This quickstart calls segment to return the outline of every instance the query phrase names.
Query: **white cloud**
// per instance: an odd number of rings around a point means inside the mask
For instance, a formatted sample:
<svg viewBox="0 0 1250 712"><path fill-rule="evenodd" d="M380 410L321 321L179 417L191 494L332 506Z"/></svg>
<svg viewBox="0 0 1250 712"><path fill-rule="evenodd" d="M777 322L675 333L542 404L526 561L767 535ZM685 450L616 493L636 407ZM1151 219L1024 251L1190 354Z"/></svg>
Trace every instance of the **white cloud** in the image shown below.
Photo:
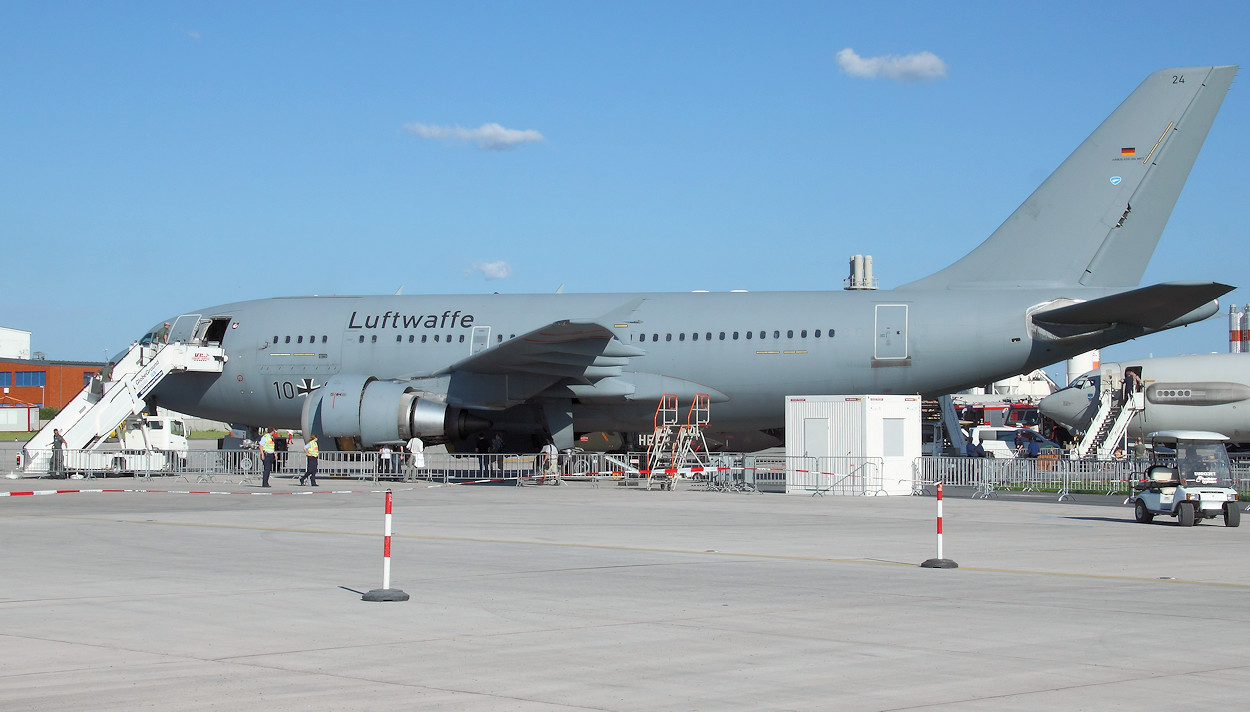
<svg viewBox="0 0 1250 712"><path fill-rule="evenodd" d="M475 129L466 129L458 126L454 127L431 125L420 123L405 124L404 129L420 138L457 141L474 143L483 150L505 150L513 148L520 144L546 141L543 135L535 130L519 130L506 128L496 123L485 124Z"/></svg>
<svg viewBox="0 0 1250 712"><path fill-rule="evenodd" d="M470 269L466 271L466 274L471 274L475 272L482 274L487 280L503 279L512 276L512 268L507 262L503 261L486 262L479 261L474 263Z"/></svg>
<svg viewBox="0 0 1250 712"><path fill-rule="evenodd" d="M858 56L853 49L848 47L837 52L836 60L843 72L849 75L864 78L876 78L881 76L895 81L908 82L929 81L945 77L947 69L946 63L934 54L928 51L902 56L894 55L866 58Z"/></svg>

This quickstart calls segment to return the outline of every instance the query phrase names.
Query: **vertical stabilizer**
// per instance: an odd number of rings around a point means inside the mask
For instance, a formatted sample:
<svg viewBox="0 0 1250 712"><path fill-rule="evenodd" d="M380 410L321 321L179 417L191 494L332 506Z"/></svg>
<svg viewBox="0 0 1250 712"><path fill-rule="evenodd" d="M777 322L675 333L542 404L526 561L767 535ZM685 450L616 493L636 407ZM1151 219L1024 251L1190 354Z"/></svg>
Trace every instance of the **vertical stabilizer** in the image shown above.
<svg viewBox="0 0 1250 712"><path fill-rule="evenodd" d="M943 270L904 287L1011 286L1061 286L1124 287L1137 286L1238 67L1234 66L1165 69L1151 75L1097 128L989 238L963 258ZM1046 259L1032 260L1026 269L1020 269L1020 256L1040 254Z"/></svg>

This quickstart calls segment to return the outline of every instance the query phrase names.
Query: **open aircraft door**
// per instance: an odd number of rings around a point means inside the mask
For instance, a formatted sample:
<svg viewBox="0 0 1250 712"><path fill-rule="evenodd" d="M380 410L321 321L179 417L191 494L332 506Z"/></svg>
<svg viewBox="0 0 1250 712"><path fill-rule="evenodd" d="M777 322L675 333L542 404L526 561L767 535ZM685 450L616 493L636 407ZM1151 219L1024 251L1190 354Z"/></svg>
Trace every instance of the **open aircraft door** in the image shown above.
<svg viewBox="0 0 1250 712"><path fill-rule="evenodd" d="M184 314L177 317L171 326L168 336L169 344L180 341L185 342L191 342L195 334L196 328L202 318L202 314Z"/></svg>

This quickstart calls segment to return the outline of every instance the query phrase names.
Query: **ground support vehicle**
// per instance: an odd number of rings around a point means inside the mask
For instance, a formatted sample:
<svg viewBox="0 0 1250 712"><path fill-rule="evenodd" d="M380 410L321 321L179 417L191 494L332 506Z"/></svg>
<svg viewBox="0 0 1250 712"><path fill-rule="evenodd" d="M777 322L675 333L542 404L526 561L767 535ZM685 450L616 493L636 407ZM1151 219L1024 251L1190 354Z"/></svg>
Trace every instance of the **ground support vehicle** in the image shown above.
<svg viewBox="0 0 1250 712"><path fill-rule="evenodd" d="M1228 438L1218 433L1199 431L1160 431L1149 435L1153 445L1154 459L1141 480L1134 487L1134 492L1130 499L1134 507L1136 522L1149 523L1157 516L1175 516L1180 526L1192 526L1206 519L1222 517L1227 527L1239 527L1241 510L1231 473L1229 460L1224 443ZM1172 449L1176 455L1170 457L1160 454Z"/></svg>
<svg viewBox="0 0 1250 712"><path fill-rule="evenodd" d="M96 449L65 452L65 468L67 472L94 475L141 473L178 473L185 470L189 451L188 432L182 418L166 416L134 416L123 421L116 430L118 449Z"/></svg>

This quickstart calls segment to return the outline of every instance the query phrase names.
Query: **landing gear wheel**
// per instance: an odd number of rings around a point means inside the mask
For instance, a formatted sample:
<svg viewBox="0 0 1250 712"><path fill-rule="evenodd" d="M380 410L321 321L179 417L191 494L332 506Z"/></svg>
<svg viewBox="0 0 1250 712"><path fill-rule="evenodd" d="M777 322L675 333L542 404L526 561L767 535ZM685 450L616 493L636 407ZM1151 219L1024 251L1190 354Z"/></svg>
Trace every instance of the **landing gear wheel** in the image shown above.
<svg viewBox="0 0 1250 712"><path fill-rule="evenodd" d="M1135 503L1135 517L1137 522L1142 523L1149 523L1153 521L1154 516L1145 505L1143 501L1137 500Z"/></svg>
<svg viewBox="0 0 1250 712"><path fill-rule="evenodd" d="M1192 527L1195 523L1195 512L1193 506L1183 502L1179 507L1178 512L1178 522L1181 527Z"/></svg>
<svg viewBox="0 0 1250 712"><path fill-rule="evenodd" d="M1229 502L1224 505L1224 514L1223 512L1224 522L1226 527L1238 527L1240 523L1240 518L1241 512L1238 502Z"/></svg>

